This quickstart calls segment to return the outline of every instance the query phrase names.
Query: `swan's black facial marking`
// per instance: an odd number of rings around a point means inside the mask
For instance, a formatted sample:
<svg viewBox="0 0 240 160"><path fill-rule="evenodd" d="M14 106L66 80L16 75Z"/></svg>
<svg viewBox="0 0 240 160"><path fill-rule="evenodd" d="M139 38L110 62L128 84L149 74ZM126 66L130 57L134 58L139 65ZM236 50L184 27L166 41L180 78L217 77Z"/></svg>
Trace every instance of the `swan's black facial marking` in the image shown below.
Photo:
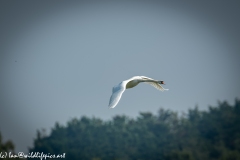
<svg viewBox="0 0 240 160"><path fill-rule="evenodd" d="M160 84L165 84L164 81L160 81L159 80Z"/></svg>

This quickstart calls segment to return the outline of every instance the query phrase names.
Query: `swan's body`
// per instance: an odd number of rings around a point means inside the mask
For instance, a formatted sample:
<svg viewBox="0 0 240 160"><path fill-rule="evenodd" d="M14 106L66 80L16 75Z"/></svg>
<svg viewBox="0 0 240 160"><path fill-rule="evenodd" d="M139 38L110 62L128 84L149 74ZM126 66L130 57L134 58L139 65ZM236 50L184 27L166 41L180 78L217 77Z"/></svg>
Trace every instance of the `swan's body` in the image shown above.
<svg viewBox="0 0 240 160"><path fill-rule="evenodd" d="M114 108L118 103L122 95L122 93L126 90L124 89L132 88L139 84L141 82L145 82L151 85L157 89L163 91L169 89L165 89L159 84L164 84L164 81L160 81L152 79L148 77L142 76L135 76L127 80L123 81L117 85L113 87L112 91L112 95L109 102L109 108Z"/></svg>

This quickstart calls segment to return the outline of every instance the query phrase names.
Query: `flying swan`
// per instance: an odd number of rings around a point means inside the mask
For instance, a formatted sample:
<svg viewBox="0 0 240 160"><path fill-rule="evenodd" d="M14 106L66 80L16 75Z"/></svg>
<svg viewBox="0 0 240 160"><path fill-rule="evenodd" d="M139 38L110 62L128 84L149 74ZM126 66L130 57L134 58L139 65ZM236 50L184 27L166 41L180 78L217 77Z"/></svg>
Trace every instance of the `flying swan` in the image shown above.
<svg viewBox="0 0 240 160"><path fill-rule="evenodd" d="M142 76L135 76L127 80L123 81L117 85L113 87L112 92L112 94L110 98L109 104L109 108L114 108L118 103L122 95L126 88L127 89L132 88L139 84L140 82L144 82L147 83L151 85L157 89L161 91L164 91L169 89L165 89L159 84L164 84L164 81L160 81L152 79L148 77Z"/></svg>

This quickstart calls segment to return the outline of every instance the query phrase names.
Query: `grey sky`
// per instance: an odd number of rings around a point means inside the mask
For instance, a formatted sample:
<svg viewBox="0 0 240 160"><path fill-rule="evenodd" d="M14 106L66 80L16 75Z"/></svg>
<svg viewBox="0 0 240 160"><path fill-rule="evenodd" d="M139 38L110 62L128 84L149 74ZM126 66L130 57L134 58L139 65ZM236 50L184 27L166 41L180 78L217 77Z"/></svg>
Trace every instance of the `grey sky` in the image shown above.
<svg viewBox="0 0 240 160"><path fill-rule="evenodd" d="M133 117L137 116L140 111L150 111L154 113L161 107L181 112L198 105L201 110L207 109L208 105L216 105L217 100L226 100L233 104L235 97L240 98L240 77L239 73L240 63L240 32L239 9L240 5L238 1L224 2L213 1L206 3L204 1L186 4L178 1L171 1L158 3L154 1L136 1L132 2L108 1L103 2L63 1L0 1L0 16L1 20L0 33L0 73L1 77L0 86L0 130L3 135L4 140L10 139L15 143L17 151L27 152L27 146L31 146L37 129L46 128L48 132L55 122L65 123L72 118L85 115L98 117L106 120L118 114L122 114ZM121 100L115 109L108 109L108 102L111 95L112 87L121 81L137 75L142 75L165 81L168 92L160 92L147 84L140 84L136 88L126 91L123 95Z"/></svg>

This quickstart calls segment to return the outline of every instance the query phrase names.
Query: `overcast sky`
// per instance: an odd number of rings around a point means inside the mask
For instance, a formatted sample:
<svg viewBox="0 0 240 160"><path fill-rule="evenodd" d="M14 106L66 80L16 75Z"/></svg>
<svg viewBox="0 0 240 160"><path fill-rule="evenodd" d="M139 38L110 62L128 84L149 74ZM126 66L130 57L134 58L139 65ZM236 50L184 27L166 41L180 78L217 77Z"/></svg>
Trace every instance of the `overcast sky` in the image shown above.
<svg viewBox="0 0 240 160"><path fill-rule="evenodd" d="M64 124L72 118L78 118L85 115L90 117L94 116L108 121L115 115L126 115L134 118L141 112L149 111L155 114L160 107L181 112L198 105L199 109L206 110L209 105L217 105L218 100L222 101L226 100L232 105L235 98L240 98L240 62L240 19L240 3L236 1L227 1L223 2L213 1L204 1L185 3L178 1L157 2L153 1L106 1L96 2L92 1L87 3L83 1L0 1L0 86L0 131L5 141L9 139L13 141L16 147L16 151L22 151L27 152L27 147L32 145L37 129L45 128L49 132L56 122ZM140 84L135 88L125 91L118 105L113 109L107 109L113 86L127 79L137 75L141 75L160 80L164 80L169 91L161 92L146 84Z"/></svg>

